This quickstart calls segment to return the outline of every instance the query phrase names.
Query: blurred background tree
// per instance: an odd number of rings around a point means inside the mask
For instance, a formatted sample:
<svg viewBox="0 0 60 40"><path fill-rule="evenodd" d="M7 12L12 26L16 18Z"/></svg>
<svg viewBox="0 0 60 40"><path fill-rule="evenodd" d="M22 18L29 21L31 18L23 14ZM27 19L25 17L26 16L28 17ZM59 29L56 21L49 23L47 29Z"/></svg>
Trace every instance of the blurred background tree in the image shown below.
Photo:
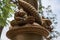
<svg viewBox="0 0 60 40"><path fill-rule="evenodd" d="M4 26L6 26L7 23L8 25L9 20L6 19L12 16L12 13L14 13L14 10L11 8L14 7L15 9L16 5L11 2L9 1L11 0L0 0L0 34L1 36L1 32Z"/></svg>
<svg viewBox="0 0 60 40"><path fill-rule="evenodd" d="M60 33L58 31L54 30L57 25L58 24L57 19L56 17L58 16L54 13L53 12L51 8L51 5L49 5L46 7L42 5L42 1L40 0L39 1L39 12L41 16L43 16L48 19L51 20L52 24L50 27L53 28L53 29L49 36L51 40L53 40L53 38L56 38L60 36ZM45 12L45 13L44 14L44 12Z"/></svg>

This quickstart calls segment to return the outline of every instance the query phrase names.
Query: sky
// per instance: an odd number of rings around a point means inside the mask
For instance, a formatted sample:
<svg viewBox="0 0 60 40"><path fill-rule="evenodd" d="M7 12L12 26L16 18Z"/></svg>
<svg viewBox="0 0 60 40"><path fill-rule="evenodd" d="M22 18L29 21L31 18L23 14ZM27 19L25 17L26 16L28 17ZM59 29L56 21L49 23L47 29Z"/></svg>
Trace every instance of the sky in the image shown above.
<svg viewBox="0 0 60 40"><path fill-rule="evenodd" d="M59 32L60 32L60 14L59 16L60 12L60 0L42 0L42 5L46 7L49 5L51 5L52 12L56 14L58 16L56 16L58 24L57 25L55 28L57 28L55 30ZM60 37L56 38L52 40L60 40Z"/></svg>
<svg viewBox="0 0 60 40"><path fill-rule="evenodd" d="M60 25L60 20L59 22L60 18L60 14L59 16L60 12L60 0L42 0L42 5L46 7L49 5L51 5L52 12L56 14L57 16L56 17L58 21L57 20L58 24L56 28L59 29L58 32L60 30L59 26L60 27L59 23Z"/></svg>
<svg viewBox="0 0 60 40"><path fill-rule="evenodd" d="M57 25L55 30L59 31L60 33L60 14L59 16L60 12L60 0L42 0L42 5L46 7L49 5L51 5L51 8L53 12L54 13L58 16L56 17L57 19L58 24ZM8 24L5 28L4 26L3 32L2 30L1 40L10 40L6 37L6 33L9 29L9 25ZM60 38L60 37L56 38L53 40L59 40ZM12 18L9 18L9 20L13 20L13 16Z"/></svg>

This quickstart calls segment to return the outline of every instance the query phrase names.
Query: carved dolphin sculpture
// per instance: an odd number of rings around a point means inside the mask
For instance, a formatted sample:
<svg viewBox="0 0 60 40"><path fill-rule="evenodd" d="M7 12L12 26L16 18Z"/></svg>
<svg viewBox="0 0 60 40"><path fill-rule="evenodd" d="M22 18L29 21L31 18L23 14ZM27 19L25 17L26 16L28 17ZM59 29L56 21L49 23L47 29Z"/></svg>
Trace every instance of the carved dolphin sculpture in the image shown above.
<svg viewBox="0 0 60 40"><path fill-rule="evenodd" d="M24 10L25 11L27 12L27 16L28 15L35 17L35 22L36 22L41 25L42 25L42 21L40 16L35 8L30 4L22 0L19 0L19 4Z"/></svg>

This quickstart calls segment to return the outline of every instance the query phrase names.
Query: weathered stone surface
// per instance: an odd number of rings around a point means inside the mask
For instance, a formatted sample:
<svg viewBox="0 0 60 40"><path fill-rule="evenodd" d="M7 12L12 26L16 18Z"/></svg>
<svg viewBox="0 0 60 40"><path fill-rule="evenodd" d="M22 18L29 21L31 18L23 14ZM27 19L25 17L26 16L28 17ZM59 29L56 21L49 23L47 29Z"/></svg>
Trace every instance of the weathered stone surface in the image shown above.
<svg viewBox="0 0 60 40"><path fill-rule="evenodd" d="M17 35L13 38L11 39L14 40L43 40L43 37L40 35L35 34L31 33L27 33L25 34L21 34Z"/></svg>
<svg viewBox="0 0 60 40"><path fill-rule="evenodd" d="M46 37L49 35L49 31L43 27L39 25L33 24L26 24L26 25L19 27L19 26L11 28L7 33L7 37L10 38L12 38L19 34L30 33L36 34Z"/></svg>
<svg viewBox="0 0 60 40"><path fill-rule="evenodd" d="M50 27L48 30L47 26L50 26L52 24L50 20L47 19L47 21L44 17L40 17L40 16L37 11L38 9L38 5L37 0L18 0L19 8L21 5L21 7L18 12L16 12L14 16L14 20L12 20L10 24L11 24L10 30L6 33L8 34L6 34L9 39L14 40L43 40L43 35L46 39L49 34L49 29L51 29Z"/></svg>

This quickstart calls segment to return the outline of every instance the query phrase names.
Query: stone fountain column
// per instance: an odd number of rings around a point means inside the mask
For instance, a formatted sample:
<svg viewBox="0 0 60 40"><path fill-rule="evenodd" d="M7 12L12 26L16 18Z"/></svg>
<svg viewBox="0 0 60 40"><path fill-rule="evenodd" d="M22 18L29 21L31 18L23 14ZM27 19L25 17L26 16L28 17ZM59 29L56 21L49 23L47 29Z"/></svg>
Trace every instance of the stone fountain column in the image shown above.
<svg viewBox="0 0 60 40"><path fill-rule="evenodd" d="M38 3L37 3L37 0L19 0L19 4L22 7L22 10L20 9L19 9L20 11L15 13L14 20L12 20L10 24L11 24L10 30L7 32L7 34L6 34L8 38L12 40L44 40L43 37L47 38L48 35L49 35L49 30L44 27L44 24L46 20L40 20L40 18L39 15L36 9L38 9ZM27 15L26 17L24 15ZM28 13L29 15L27 15ZM49 25L51 25L51 23ZM47 21L50 22L50 21ZM25 12L26 11L26 12ZM25 14L26 13L26 14ZM29 13L30 13L30 14ZM43 23L43 24L42 23ZM47 23L46 23L47 24ZM45 26L46 26L46 25Z"/></svg>

